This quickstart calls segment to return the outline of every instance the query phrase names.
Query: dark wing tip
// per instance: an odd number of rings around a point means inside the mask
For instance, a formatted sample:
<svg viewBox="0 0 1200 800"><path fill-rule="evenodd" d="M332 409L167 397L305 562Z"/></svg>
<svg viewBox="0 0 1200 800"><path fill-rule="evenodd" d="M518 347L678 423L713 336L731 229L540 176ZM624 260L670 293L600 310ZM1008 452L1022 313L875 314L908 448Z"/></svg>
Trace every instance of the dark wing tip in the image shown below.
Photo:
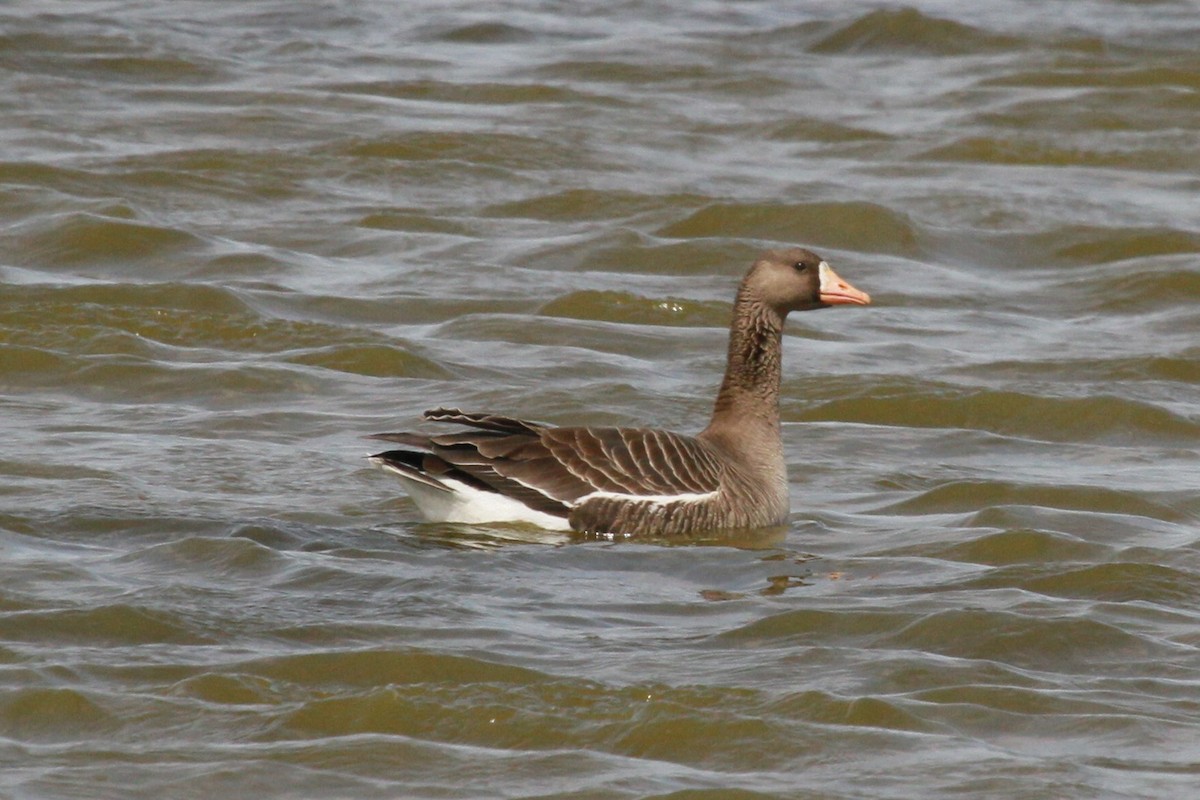
<svg viewBox="0 0 1200 800"><path fill-rule="evenodd" d="M423 450L428 450L430 445L429 437L418 434L403 432L396 432L392 433L379 433L367 435L364 438L371 440L375 440L392 442L419 448Z"/></svg>

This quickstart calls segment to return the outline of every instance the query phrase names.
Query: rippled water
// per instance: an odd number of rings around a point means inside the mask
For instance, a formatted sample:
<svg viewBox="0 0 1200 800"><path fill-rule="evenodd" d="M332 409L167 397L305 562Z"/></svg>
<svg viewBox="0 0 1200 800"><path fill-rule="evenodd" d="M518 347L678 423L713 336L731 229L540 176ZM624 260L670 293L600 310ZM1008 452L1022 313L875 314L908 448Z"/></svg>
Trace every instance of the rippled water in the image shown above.
<svg viewBox="0 0 1200 800"><path fill-rule="evenodd" d="M551 3L21 2L0 7L0 703L0 797L637 798L1180 798L1200 783L1200 202L1200 13L1193 2L798 4L781 2L621 3L583 8ZM731 290L756 251L775 244L811 245L877 304L794 316L788 328L783 407L794 512L787 531L713 541L585 542L528 529L423 525L393 479L366 467L364 433L413 426L423 408L445 404L560 422L701 427L720 374Z"/></svg>

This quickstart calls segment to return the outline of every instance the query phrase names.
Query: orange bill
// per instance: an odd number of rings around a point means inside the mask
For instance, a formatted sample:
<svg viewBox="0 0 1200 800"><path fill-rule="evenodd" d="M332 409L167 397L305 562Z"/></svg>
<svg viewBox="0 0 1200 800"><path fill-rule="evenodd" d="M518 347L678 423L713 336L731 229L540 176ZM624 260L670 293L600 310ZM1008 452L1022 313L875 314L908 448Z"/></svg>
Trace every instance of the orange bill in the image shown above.
<svg viewBox="0 0 1200 800"><path fill-rule="evenodd" d="M834 271L826 262L822 261L819 266L820 290L819 298L822 303L830 305L843 304L855 304L864 305L871 303L870 297L867 293L857 289L840 277Z"/></svg>

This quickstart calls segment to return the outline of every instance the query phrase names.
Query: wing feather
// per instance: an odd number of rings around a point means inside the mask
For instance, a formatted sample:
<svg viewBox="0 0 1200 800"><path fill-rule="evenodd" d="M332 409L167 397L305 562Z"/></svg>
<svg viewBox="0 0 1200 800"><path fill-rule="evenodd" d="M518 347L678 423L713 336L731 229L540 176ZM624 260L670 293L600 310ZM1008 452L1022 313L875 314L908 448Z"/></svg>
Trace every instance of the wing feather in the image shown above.
<svg viewBox="0 0 1200 800"><path fill-rule="evenodd" d="M425 411L423 417L432 421L452 423L502 433L526 434L535 435L549 426L505 416L486 413L467 413L456 409L438 408Z"/></svg>
<svg viewBox="0 0 1200 800"><path fill-rule="evenodd" d="M414 449L389 451L372 457L411 477L421 476L432 486L442 478L454 478L477 487L509 496L539 511L565 516L592 496L607 497L605 504L619 504L610 513L621 513L619 496L656 498L714 493L722 487L723 463L710 444L693 437L651 429L574 427L558 428L494 414L465 413L457 409L438 408L425 412L425 418L469 428L432 436L408 433L378 434L370 438L399 443Z"/></svg>
<svg viewBox="0 0 1200 800"><path fill-rule="evenodd" d="M542 438L552 453L567 469L599 491L633 495L662 495L714 492L720 487L722 472L719 461L708 445L696 438L656 430L621 428L561 428L544 431Z"/></svg>

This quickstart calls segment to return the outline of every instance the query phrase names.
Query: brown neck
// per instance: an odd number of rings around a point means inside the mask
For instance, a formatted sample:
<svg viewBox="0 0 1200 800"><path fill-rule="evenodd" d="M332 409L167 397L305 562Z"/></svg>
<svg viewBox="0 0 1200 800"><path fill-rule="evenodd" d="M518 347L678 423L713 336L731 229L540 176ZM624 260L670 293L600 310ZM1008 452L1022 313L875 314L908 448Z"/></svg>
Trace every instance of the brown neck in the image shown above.
<svg viewBox="0 0 1200 800"><path fill-rule="evenodd" d="M712 437L733 429L758 437L766 435L778 442L780 425L779 412L779 396L781 377L781 344L784 319L780 313L761 301L744 283L736 299L730 335L727 369L715 403L712 419L705 433Z"/></svg>

